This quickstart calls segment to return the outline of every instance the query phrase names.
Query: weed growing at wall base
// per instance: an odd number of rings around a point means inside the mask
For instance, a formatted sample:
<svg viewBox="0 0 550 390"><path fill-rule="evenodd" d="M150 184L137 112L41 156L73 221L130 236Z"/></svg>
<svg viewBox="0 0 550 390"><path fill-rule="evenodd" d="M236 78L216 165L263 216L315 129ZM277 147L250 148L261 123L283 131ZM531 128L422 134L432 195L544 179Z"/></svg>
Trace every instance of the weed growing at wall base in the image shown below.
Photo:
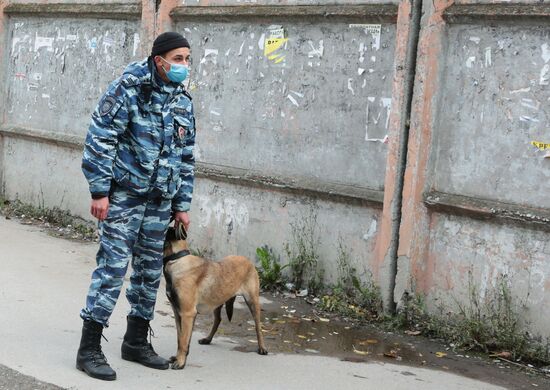
<svg viewBox="0 0 550 390"><path fill-rule="evenodd" d="M291 281L294 285L296 289L308 288L310 293L315 293L323 289L324 271L319 265L319 255L317 249L320 243L318 233L317 214L312 210L309 215L297 222L291 224L292 243L285 243L285 250L289 260L289 265L291 276Z"/></svg>
<svg viewBox="0 0 550 390"><path fill-rule="evenodd" d="M59 207L48 208L43 205L39 206L32 205L16 200L12 201L1 198L0 205L0 213L7 218L17 218L22 220L28 224L42 224L46 227L50 228L54 235L75 239L80 239L90 241L97 239L97 231L94 224L74 215L71 215L69 211L60 209Z"/></svg>
<svg viewBox="0 0 550 390"><path fill-rule="evenodd" d="M281 265L280 260L267 245L261 247L256 249L256 257L260 267L256 267L259 275L261 289L275 290L283 286L284 280L282 272L288 265Z"/></svg>
<svg viewBox="0 0 550 390"><path fill-rule="evenodd" d="M361 281L357 274L357 270L352 266L350 252L345 246L342 239L338 239L338 279L336 284L330 288L328 294L323 295L320 301L320 308L327 311L336 313L356 319L366 321L378 320L382 313L382 300L380 290L375 284L372 279L372 275L368 274L365 282Z"/></svg>
<svg viewBox="0 0 550 390"><path fill-rule="evenodd" d="M470 273L468 295L468 299L465 304L456 302L457 312L448 311L442 306L434 313L429 313L422 295L404 295L403 305L396 316L390 321L393 326L420 331L425 335L440 338L462 349L481 351L487 353L494 353L509 352L511 360L522 361L542 365L550 363L550 340L533 337L527 330L529 324L523 322L522 312L526 309L517 303L513 296L509 278L505 275L500 276L494 287L488 290L483 298L474 284Z"/></svg>

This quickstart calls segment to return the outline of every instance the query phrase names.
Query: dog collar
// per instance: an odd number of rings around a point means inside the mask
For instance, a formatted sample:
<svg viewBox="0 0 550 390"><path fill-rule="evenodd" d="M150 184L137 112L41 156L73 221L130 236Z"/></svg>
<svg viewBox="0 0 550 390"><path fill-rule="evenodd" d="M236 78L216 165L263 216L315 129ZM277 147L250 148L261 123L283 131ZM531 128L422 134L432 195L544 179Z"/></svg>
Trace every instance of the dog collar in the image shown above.
<svg viewBox="0 0 550 390"><path fill-rule="evenodd" d="M163 262L164 266L167 262L174 260L187 256L191 254L189 250L184 250L177 252L163 258Z"/></svg>

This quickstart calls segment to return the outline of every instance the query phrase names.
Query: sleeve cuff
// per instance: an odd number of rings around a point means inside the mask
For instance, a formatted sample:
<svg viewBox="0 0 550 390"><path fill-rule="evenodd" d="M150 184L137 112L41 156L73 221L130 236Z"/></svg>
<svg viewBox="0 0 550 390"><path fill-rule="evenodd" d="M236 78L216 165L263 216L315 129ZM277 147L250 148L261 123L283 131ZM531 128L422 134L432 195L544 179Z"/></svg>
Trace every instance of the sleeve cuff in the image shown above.
<svg viewBox="0 0 550 390"><path fill-rule="evenodd" d="M100 192L93 192L95 193L91 193L91 196L93 200L103 198L108 196L108 193Z"/></svg>

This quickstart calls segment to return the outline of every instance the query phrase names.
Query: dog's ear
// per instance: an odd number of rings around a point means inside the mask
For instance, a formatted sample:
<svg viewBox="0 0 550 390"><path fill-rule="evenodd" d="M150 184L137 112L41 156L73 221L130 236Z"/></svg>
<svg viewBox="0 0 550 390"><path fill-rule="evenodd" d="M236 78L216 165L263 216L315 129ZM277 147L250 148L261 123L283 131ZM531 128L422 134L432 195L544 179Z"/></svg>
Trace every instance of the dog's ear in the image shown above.
<svg viewBox="0 0 550 390"><path fill-rule="evenodd" d="M176 226L175 231L175 236L177 240L186 240L187 238L187 232L183 224L181 223L180 223Z"/></svg>
<svg viewBox="0 0 550 390"><path fill-rule="evenodd" d="M171 241L175 241L177 240L176 233L176 228L169 226L166 235L166 241L171 242Z"/></svg>

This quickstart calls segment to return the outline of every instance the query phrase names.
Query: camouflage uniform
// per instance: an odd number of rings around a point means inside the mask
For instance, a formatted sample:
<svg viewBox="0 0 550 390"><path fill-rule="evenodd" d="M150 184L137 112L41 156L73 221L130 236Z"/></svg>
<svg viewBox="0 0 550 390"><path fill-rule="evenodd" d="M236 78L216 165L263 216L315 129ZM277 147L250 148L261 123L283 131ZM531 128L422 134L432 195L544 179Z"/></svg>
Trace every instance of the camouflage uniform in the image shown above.
<svg viewBox="0 0 550 390"><path fill-rule="evenodd" d="M111 83L94 112L87 136L82 163L82 169L87 180L92 197L109 196L109 208L107 218L99 223L100 237L100 248L97 254L97 267L93 272L85 308L81 312L81 317L86 320L92 320L107 326L109 317L119 296L130 258L133 270L126 295L131 307L130 316L136 316L149 320L153 318L155 299L161 276L163 243L171 212L189 210L193 188L195 123L191 98L181 85L166 83L160 78L151 59L129 64L121 77Z"/></svg>

